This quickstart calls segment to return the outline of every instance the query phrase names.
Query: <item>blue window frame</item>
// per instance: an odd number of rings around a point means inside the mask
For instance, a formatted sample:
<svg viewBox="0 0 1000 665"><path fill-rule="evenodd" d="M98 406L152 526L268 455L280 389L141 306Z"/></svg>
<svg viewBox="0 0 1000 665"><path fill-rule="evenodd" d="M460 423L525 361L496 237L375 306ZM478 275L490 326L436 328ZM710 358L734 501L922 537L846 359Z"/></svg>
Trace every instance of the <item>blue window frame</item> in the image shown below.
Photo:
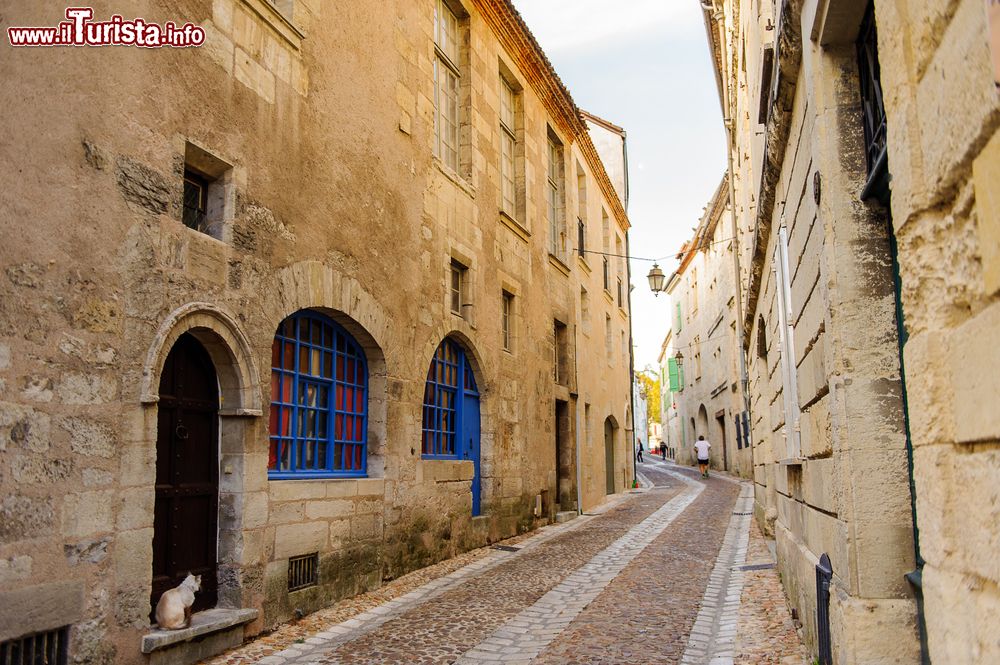
<svg viewBox="0 0 1000 665"><path fill-rule="evenodd" d="M366 475L368 373L366 359L362 349L349 333L331 319L316 312L305 310L288 317L280 324L272 345L271 403L269 428L270 436L268 475L271 479L334 477L362 477Z"/></svg>
<svg viewBox="0 0 1000 665"><path fill-rule="evenodd" d="M478 391L472 369L463 350L452 340L446 338L438 348L431 362L426 381L423 409L422 444L422 454L423 458L458 459L460 454L456 433L461 431L462 408L466 397L478 397Z"/></svg>

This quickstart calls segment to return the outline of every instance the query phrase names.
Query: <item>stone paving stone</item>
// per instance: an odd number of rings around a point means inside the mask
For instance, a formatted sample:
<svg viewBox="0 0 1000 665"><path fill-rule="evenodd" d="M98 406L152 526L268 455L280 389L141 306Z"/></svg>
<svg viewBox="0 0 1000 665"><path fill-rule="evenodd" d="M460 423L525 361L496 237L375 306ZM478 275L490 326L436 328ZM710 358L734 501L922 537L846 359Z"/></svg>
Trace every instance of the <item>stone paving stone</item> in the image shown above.
<svg viewBox="0 0 1000 665"><path fill-rule="evenodd" d="M524 549L495 566L349 641L323 651L314 651L286 662L291 663L339 663L350 664L398 662L427 663L453 663L463 654L479 644L523 609L532 605L548 591L657 510L681 490L682 482L674 480L669 488L637 496L584 523L580 518L565 525L570 526L577 522L586 526L557 534L546 541L544 547ZM562 629L561 625L555 624L541 637L550 639Z"/></svg>
<svg viewBox="0 0 1000 665"><path fill-rule="evenodd" d="M574 572L561 583L542 597L535 605L522 611L512 622L529 620L543 628L540 640L531 636L518 640L506 639L502 628L457 661L458 665L470 665L477 662L508 663L526 658L532 658L569 625L574 618L597 596L626 565L664 530L703 490L702 484L684 480L690 487L672 499L610 546Z"/></svg>
<svg viewBox="0 0 1000 665"><path fill-rule="evenodd" d="M704 482L705 491L660 535L625 568L552 644L532 662L541 664L588 663L626 664L677 663L681 659L718 551L725 535L738 489L737 485L714 476ZM688 473L683 467L648 463L639 468L656 484L667 478L666 469ZM688 474L694 479L696 472Z"/></svg>
<svg viewBox="0 0 1000 665"><path fill-rule="evenodd" d="M734 661L735 665L808 665L812 662L794 625L776 569L766 569L745 571L743 589L738 621ZM747 559L748 564L773 563L773 558L759 527L754 520L751 526Z"/></svg>

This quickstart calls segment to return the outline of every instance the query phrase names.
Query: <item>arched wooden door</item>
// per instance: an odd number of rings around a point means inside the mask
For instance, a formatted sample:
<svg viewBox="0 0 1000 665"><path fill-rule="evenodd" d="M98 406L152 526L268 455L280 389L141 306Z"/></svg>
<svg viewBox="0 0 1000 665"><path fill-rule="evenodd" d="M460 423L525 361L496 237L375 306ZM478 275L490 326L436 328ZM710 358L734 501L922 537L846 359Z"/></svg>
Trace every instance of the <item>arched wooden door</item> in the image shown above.
<svg viewBox="0 0 1000 665"><path fill-rule="evenodd" d="M215 607L217 600L217 538L219 445L218 440L218 382L213 363L205 348L191 334L184 334L178 339L165 361L159 389L153 558L153 573L151 602L153 609L164 591L177 585L190 573L201 576L202 589L196 596L194 611Z"/></svg>

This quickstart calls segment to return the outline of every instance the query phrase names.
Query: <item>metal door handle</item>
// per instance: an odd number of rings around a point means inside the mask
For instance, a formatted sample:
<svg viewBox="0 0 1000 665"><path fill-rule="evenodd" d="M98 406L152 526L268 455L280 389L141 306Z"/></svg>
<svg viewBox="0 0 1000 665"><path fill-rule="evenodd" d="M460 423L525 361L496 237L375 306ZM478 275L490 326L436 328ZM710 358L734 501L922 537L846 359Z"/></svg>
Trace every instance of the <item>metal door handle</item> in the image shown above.
<svg viewBox="0 0 1000 665"><path fill-rule="evenodd" d="M175 435L178 439L183 440L187 440L189 437L189 433L186 427L182 424L178 424L175 429Z"/></svg>

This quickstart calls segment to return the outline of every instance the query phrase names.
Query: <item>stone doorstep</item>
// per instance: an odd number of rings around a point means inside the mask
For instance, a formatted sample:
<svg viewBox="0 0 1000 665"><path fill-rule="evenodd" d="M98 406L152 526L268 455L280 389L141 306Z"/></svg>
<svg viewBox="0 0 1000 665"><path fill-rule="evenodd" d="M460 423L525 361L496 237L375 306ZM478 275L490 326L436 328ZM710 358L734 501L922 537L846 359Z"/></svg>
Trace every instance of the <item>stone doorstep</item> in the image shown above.
<svg viewBox="0 0 1000 665"><path fill-rule="evenodd" d="M561 511L556 513L555 518L555 523L562 523L570 521L578 516L578 512L574 510L570 511Z"/></svg>
<svg viewBox="0 0 1000 665"><path fill-rule="evenodd" d="M153 630L142 637L141 651L145 654L149 654L182 643L209 636L252 621L256 619L259 613L257 609L231 609L217 608L198 612L192 615L191 624L188 628L177 630Z"/></svg>

